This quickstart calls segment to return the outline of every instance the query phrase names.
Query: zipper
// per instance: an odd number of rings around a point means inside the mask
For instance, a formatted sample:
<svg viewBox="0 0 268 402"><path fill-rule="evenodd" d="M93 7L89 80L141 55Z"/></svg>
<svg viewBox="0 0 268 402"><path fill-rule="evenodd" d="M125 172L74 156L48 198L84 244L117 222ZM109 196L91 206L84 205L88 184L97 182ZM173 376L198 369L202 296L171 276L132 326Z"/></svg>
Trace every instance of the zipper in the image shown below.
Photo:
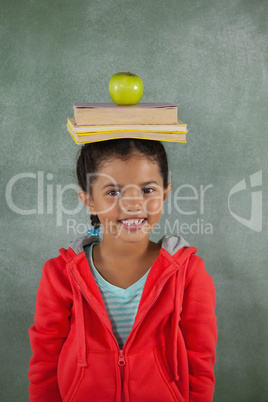
<svg viewBox="0 0 268 402"><path fill-rule="evenodd" d="M120 349L119 352L119 356L118 365L120 366L124 366L125 364L125 362L124 349Z"/></svg>

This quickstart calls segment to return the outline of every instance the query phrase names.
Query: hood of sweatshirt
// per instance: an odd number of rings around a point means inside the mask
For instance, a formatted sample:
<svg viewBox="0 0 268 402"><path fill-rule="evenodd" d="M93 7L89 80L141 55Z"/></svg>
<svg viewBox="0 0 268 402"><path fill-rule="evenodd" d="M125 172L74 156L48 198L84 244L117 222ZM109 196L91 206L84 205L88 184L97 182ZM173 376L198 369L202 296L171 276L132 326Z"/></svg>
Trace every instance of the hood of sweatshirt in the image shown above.
<svg viewBox="0 0 268 402"><path fill-rule="evenodd" d="M190 244L186 241L180 236L178 235L174 236L170 236L164 235L158 242L158 244L172 256L178 251L184 247L190 247ZM70 242L69 247L76 253L74 254L78 254L82 252L84 247L89 245L92 243L99 243L101 242L101 238L94 236L88 236L84 237L81 237Z"/></svg>

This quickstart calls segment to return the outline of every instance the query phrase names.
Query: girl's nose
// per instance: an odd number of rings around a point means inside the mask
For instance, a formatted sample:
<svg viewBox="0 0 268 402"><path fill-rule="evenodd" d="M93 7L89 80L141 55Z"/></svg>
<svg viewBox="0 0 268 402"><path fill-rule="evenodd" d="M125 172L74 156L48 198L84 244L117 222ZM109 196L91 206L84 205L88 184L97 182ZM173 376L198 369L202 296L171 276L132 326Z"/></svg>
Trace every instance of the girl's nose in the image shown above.
<svg viewBox="0 0 268 402"><path fill-rule="evenodd" d="M131 196L133 197L127 196L126 197L122 197L121 202L122 202L121 209L125 212L137 212L141 211L142 207L142 199L140 196L138 197Z"/></svg>
<svg viewBox="0 0 268 402"><path fill-rule="evenodd" d="M135 186L132 187L126 188L121 199L121 204L120 206L123 212L127 213L132 212L138 212L142 210L142 201L143 199L139 188L135 188L137 187Z"/></svg>

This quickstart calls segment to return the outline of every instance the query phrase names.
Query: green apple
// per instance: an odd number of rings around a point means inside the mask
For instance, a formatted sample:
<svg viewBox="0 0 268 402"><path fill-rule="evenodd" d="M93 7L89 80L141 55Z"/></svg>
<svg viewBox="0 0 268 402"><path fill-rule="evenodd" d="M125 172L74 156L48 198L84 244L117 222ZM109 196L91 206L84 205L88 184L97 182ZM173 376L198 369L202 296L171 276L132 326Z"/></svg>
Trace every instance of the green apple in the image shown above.
<svg viewBox="0 0 268 402"><path fill-rule="evenodd" d="M143 83L141 79L138 75L133 74L129 72L120 72L113 75L110 80L109 85L109 92L112 99L116 104L121 105L134 105L138 103L141 99L143 94Z"/></svg>

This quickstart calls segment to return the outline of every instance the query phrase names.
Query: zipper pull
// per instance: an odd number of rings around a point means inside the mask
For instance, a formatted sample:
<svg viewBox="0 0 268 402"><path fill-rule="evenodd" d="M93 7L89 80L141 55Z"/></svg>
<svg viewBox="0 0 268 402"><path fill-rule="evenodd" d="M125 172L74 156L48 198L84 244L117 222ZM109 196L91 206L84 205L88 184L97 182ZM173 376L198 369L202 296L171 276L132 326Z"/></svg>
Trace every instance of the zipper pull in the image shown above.
<svg viewBox="0 0 268 402"><path fill-rule="evenodd" d="M124 351L125 350L121 349L119 351L119 356L118 365L120 366L124 366L125 364Z"/></svg>

